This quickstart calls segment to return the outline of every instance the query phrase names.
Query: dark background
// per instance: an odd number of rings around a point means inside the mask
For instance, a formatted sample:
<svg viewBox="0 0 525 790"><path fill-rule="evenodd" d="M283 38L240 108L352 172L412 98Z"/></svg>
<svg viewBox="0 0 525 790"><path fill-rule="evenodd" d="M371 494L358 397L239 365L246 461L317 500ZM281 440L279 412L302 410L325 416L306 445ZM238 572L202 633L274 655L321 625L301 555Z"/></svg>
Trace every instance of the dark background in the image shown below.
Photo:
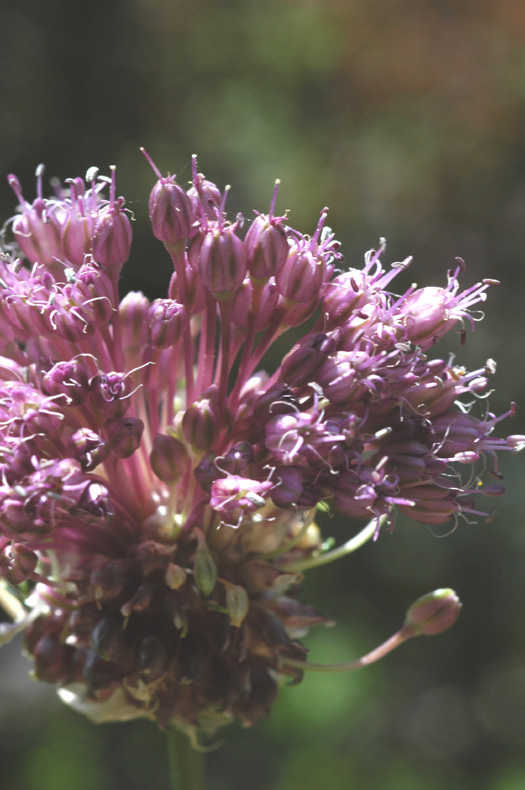
<svg viewBox="0 0 525 790"><path fill-rule="evenodd" d="M505 433L525 432L523 375L525 159L525 6L515 0L232 0L224 2L209 0L33 0L0 0L0 174L17 173L30 201L34 197L34 166L44 161L48 176L82 176L90 165L117 165L118 192L125 195L136 216L134 249L121 286L161 296L172 266L148 230L147 197L155 178L138 149L143 144L162 170L179 173L182 184L190 179L191 154L198 153L201 169L221 186L233 184L228 206L233 211L267 210L276 176L283 180L278 206L302 232L313 231L322 206L330 206L330 224L342 242L348 265L359 265L365 250L387 236L386 264L413 254L416 260L397 291L414 281L441 286L457 254L468 262L464 287L484 277L497 277L503 284L490 292L485 316L462 350L452 335L440 343L440 354L454 353L472 370L493 356L500 364L488 408L500 414L516 399L519 416L501 427ZM502 463L508 489L491 524L462 522L452 535L406 522L339 564L309 572L303 598L339 621L336 628L310 634L312 661L343 661L370 649L397 629L407 606L421 594L443 585L455 588L465 604L454 630L434 639L416 639L378 665L354 675L310 676L298 688L284 689L268 721L251 730L225 729L226 745L210 756L210 790L303 790L311 787L401 790L521 790L525 785L525 530L522 522L524 458L508 457ZM168 788L163 737L150 723L94 726L61 705L52 689L29 680L18 642L0 651L0 784L13 790L96 790ZM16 201L6 184L0 191L2 218L11 217ZM332 520L323 526L341 542L348 533L348 524Z"/></svg>

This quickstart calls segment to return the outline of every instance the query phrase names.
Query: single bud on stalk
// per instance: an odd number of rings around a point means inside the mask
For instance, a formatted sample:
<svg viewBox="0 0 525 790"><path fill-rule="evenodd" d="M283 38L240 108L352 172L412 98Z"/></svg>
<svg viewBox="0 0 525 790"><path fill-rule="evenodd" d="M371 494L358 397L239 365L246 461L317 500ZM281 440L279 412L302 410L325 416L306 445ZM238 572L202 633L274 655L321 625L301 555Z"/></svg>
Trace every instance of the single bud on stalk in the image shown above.
<svg viewBox="0 0 525 790"><path fill-rule="evenodd" d="M407 610L405 622L402 628L402 632L407 637L421 635L436 635L449 629L458 620L462 605L456 593L450 587L436 590L416 600Z"/></svg>

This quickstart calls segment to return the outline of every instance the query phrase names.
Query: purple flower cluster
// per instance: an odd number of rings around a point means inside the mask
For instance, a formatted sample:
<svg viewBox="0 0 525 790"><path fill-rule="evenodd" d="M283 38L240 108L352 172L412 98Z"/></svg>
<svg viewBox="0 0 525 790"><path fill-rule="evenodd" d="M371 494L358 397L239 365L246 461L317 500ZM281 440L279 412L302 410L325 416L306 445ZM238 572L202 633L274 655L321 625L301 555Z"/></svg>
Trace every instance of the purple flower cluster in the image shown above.
<svg viewBox="0 0 525 790"><path fill-rule="evenodd" d="M258 214L243 234L243 218L227 219L225 193L197 172L196 164L189 189L160 174L148 202L153 233L170 255L174 266L167 297L150 302L141 292L129 293L119 302L118 277L131 249L131 217L115 191L115 178L102 178L94 168L44 199L38 173L38 198L28 204L14 175L9 180L21 206L11 225L14 242L4 244L0 260L0 573L8 586L20 585L30 611L25 643L39 679L58 685L62 697L98 721L143 716L205 734L235 717L250 725L272 705L280 678L301 679L306 650L297 638L310 626L330 621L297 599L302 570L319 563L325 550L314 517L319 504L352 518L370 520L374 534L399 511L424 524L453 524L460 516L489 515L473 497L502 493L495 453L522 448L524 436L493 437L500 416L473 417L471 403L486 393L493 362L474 372L426 354L449 330L463 331L476 320L471 308L485 299L489 280L459 291L460 261L444 287L410 288L399 297L386 289L410 259L385 271L380 260L383 247L366 255L364 267L344 269L338 242L325 224L325 209L312 236L302 235L275 213L276 188L268 214ZM270 375L259 369L262 359L280 335L310 319L309 328ZM483 486L477 473L490 465L492 482Z"/></svg>

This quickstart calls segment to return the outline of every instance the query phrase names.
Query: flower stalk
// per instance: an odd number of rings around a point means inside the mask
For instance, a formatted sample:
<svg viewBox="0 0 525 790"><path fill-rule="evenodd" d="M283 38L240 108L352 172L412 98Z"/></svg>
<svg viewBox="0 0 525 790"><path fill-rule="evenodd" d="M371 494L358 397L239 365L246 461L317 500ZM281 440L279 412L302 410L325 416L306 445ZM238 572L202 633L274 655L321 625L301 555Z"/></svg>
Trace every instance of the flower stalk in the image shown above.
<svg viewBox="0 0 525 790"><path fill-rule="evenodd" d="M207 790L205 763L205 755L203 751L195 749L187 735L177 728L173 727L167 733L168 752L171 786L172 790Z"/></svg>

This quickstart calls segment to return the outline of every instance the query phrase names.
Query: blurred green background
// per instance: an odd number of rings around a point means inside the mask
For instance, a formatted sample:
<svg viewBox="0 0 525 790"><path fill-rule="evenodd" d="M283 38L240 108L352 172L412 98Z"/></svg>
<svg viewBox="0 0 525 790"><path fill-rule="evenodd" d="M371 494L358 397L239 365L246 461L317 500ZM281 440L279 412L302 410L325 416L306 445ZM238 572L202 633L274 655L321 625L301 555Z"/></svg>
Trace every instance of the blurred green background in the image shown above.
<svg viewBox="0 0 525 790"><path fill-rule="evenodd" d="M172 266L148 231L147 196L155 178L138 150L143 144L163 171L178 172L183 183L190 178L191 154L198 153L201 169L221 186L231 182L230 211L267 210L275 177L283 180L278 206L302 232L313 231L321 207L330 206L330 224L342 242L348 265L359 265L364 251L387 237L386 264L413 254L416 260L398 291L412 282L441 285L457 254L467 260L465 287L484 277L497 277L503 284L490 292L486 320L470 333L466 349L448 336L438 347L474 370L492 356L500 364L488 408L499 413L518 401L518 417L501 428L508 433L525 432L524 374L525 54L525 5L514 0L121 0L2 0L0 35L0 174L18 173L29 199L34 198L34 166L46 162L48 176L82 176L89 165L117 165L118 188L136 215L133 260L125 271L122 286L161 296ZM374 647L398 627L409 604L421 594L443 585L455 588L465 604L460 620L449 634L412 641L380 664L354 675L308 676L300 687L284 689L269 719L254 729L224 731L228 743L209 757L211 790L304 790L310 788L376 790L522 790L525 784L525 527L522 518L524 457L502 459L508 490L492 523L462 523L449 537L401 520L394 531L335 566L310 571L302 597L339 621L335 629L318 631L306 639L313 661L344 661ZM28 666L17 643L0 650L0 786L15 790L168 790L163 736L150 723L93 726L58 703L53 690L27 679ZM6 185L0 190L2 217L12 216L15 199ZM349 525L335 519L324 524L326 532L344 541Z"/></svg>

